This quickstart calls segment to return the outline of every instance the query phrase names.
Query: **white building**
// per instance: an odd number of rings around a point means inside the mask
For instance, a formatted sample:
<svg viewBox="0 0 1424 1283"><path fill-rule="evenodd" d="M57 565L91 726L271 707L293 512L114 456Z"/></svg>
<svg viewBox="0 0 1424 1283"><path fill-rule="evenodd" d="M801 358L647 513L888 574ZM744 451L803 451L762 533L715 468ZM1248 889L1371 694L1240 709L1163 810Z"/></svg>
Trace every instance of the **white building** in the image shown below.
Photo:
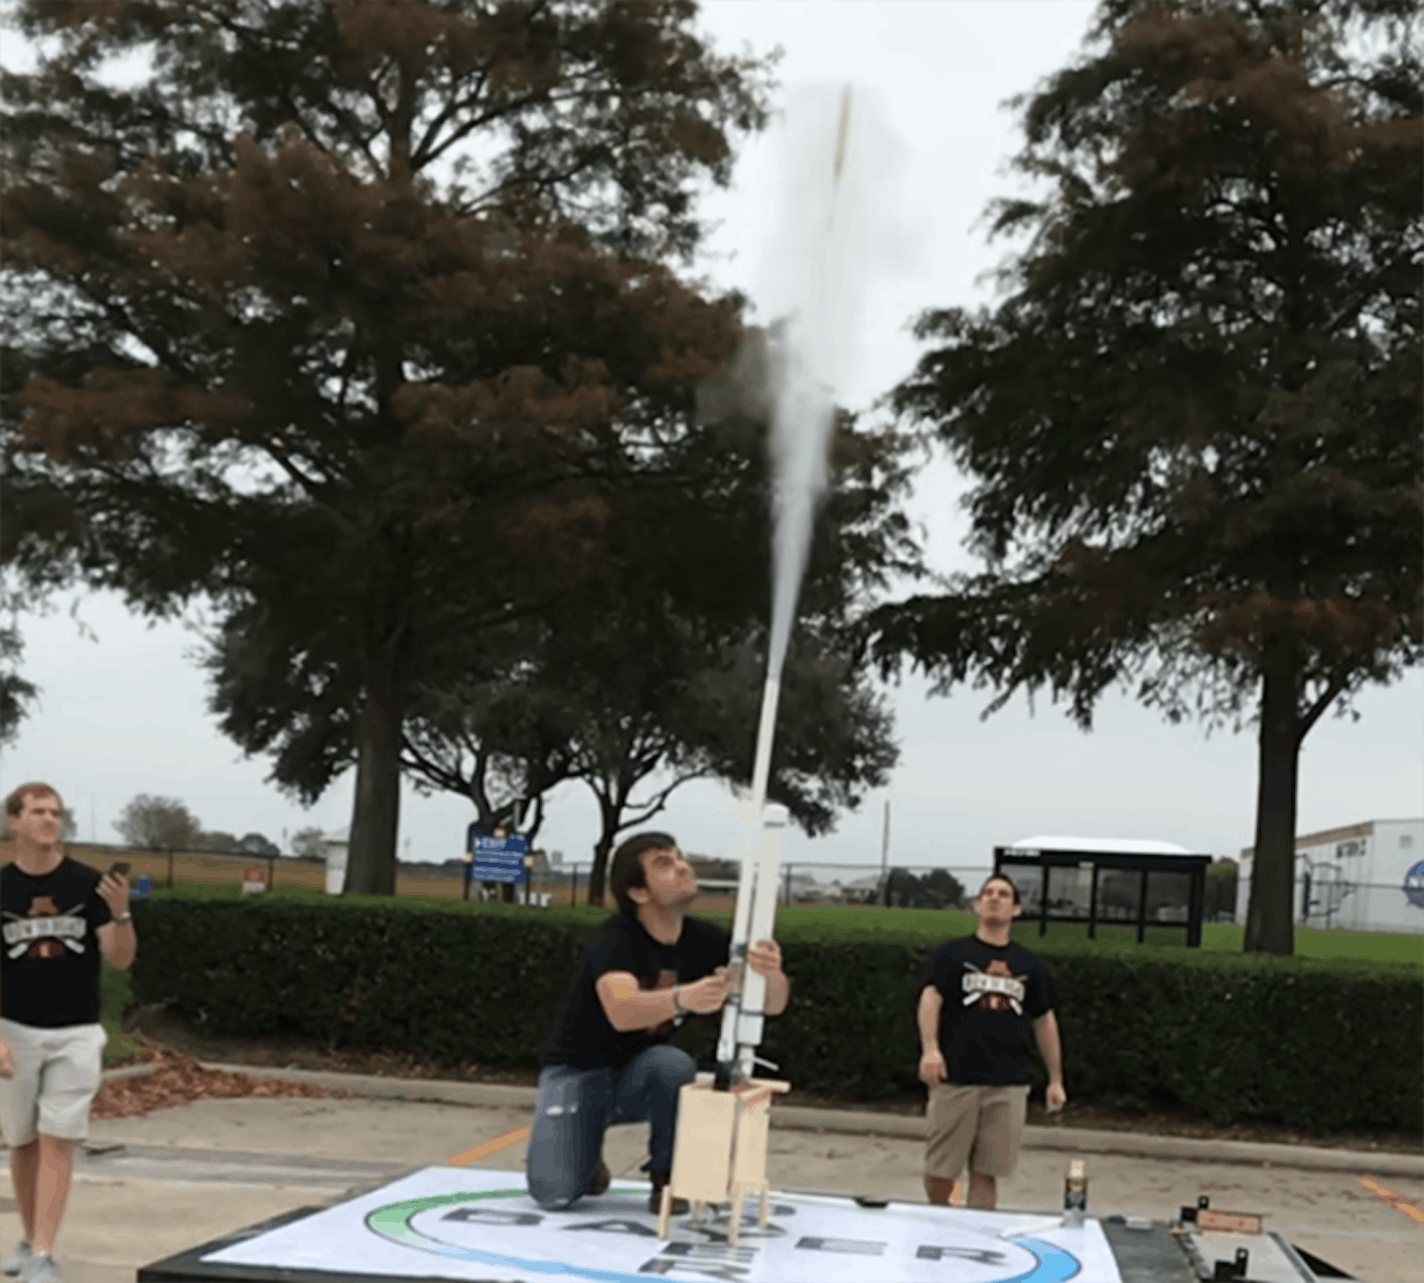
<svg viewBox="0 0 1424 1283"><path fill-rule="evenodd" d="M1371 931L1424 933L1424 819L1374 820L1297 837L1294 897L1295 921L1301 925ZM1241 852L1236 911L1237 922L1245 924L1253 865L1254 847Z"/></svg>

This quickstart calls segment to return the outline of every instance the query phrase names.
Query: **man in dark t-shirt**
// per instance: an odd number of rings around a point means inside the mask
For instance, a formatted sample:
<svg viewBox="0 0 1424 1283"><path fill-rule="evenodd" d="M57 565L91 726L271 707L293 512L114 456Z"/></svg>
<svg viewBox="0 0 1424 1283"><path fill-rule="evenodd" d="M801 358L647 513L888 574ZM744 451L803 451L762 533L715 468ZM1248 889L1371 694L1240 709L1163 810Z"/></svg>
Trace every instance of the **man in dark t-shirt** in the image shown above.
<svg viewBox="0 0 1424 1283"><path fill-rule="evenodd" d="M100 958L123 970L133 961L136 945L128 904L128 885L120 870L104 875L64 855L59 843L63 806L54 788L36 781L16 788L5 801L6 819L15 840L15 859L0 871L0 1115L24 1237L2 1261L5 1274L20 1274L21 1283L56 1283L60 1275L52 1254L69 1187L73 1146L87 1136L89 1107L100 1083L102 1051L107 1037L100 1021Z"/></svg>
<svg viewBox="0 0 1424 1283"><path fill-rule="evenodd" d="M1038 957L1010 939L1011 924L1022 910L1016 885L998 873L986 880L974 902L979 924L974 935L945 941L931 952L917 1010L922 1049L918 1075L929 1089L925 1187L930 1202L948 1204L956 1179L968 1164L970 1175L967 1202L972 1207L994 1208L997 1196L996 1178L1013 1173L1021 1138L1031 1071L1026 1034L1031 1027L1048 1069L1047 1106L1053 1111L1065 1102L1054 986Z"/></svg>
<svg viewBox="0 0 1424 1283"><path fill-rule="evenodd" d="M585 1194L603 1194L612 1178L601 1157L603 1134L615 1122L649 1122L650 1210L657 1211L670 1174L679 1089L695 1077L695 1063L687 1053L667 1042L687 1014L709 1015L721 1010L732 984L728 971L730 936L722 928L686 915L697 889L696 878L671 835L645 832L622 843L610 862L609 882L621 912L603 923L588 948L558 1026L541 1059L540 1083L526 1161L529 1194L544 1208L564 1209ZM767 939L750 945L746 964L767 979L765 1011L773 1016L785 1009L789 989L777 944ZM674 1212L686 1210L682 1200L675 1200Z"/></svg>

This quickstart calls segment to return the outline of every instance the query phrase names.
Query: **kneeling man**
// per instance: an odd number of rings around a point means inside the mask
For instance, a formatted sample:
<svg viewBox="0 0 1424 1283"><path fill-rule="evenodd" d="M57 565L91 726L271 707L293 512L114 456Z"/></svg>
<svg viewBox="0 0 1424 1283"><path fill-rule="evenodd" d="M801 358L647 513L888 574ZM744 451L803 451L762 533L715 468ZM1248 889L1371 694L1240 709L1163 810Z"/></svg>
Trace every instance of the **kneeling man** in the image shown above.
<svg viewBox="0 0 1424 1283"><path fill-rule="evenodd" d="M646 1121L650 1126L648 1170L652 1184L649 1208L656 1213L671 1170L679 1089L695 1077L695 1061L667 1041L687 1014L713 1015L722 1008L733 983L727 967L731 937L723 928L686 915L698 889L695 876L671 835L645 832L622 842L611 859L609 881L620 912L602 924L587 951L558 1028L542 1058L538 1097L526 1163L529 1194L544 1208L565 1209L585 1194L596 1195L607 1190L611 1176L601 1157L604 1132L613 1124ZM765 939L748 947L747 965L767 979L765 1010L771 1016L785 1010L789 988L777 944ZM674 1212L686 1211L685 1201L676 1199Z"/></svg>

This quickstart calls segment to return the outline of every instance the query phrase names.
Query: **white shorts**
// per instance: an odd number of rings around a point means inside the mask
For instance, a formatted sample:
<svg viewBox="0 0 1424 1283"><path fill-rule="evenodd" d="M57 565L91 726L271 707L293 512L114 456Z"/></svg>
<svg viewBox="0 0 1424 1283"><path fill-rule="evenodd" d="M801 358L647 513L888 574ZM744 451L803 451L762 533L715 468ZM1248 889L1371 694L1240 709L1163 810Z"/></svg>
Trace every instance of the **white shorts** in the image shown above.
<svg viewBox="0 0 1424 1283"><path fill-rule="evenodd" d="M31 1143L40 1134L77 1142L87 1137L90 1106L101 1082L102 1052L108 1038L102 1024L77 1025L51 1029L40 1028L0 1019L0 1038L9 1046L15 1066L12 1078L0 1078L0 1123L7 1146L14 1148Z"/></svg>

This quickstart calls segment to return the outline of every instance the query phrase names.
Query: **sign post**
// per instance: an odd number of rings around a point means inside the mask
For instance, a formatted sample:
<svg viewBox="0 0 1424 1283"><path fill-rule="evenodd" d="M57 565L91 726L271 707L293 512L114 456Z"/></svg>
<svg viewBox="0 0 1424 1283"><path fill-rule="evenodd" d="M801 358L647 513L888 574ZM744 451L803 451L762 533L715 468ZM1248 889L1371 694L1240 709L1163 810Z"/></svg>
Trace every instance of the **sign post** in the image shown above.
<svg viewBox="0 0 1424 1283"><path fill-rule="evenodd" d="M494 836L472 824L467 835L467 850L472 857L469 878L473 881L517 884L524 882L526 877L525 857L528 852L528 841L519 835Z"/></svg>

